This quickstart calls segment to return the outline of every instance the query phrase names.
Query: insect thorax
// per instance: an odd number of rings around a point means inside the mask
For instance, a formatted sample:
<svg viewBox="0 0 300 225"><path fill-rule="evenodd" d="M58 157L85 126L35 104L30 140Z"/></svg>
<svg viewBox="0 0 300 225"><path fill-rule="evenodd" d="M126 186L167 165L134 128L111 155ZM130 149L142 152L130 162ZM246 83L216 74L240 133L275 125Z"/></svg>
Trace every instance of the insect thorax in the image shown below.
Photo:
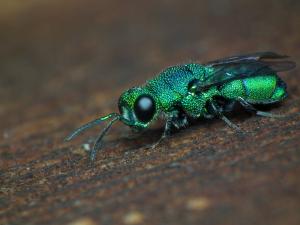
<svg viewBox="0 0 300 225"><path fill-rule="evenodd" d="M173 107L177 103L181 101L188 93L188 87L190 82L195 79L204 80L207 74L207 68L202 65L198 64L187 64L175 66L168 68L160 73L153 79L148 81L145 86L148 90L155 94L159 100L162 107L166 111Z"/></svg>

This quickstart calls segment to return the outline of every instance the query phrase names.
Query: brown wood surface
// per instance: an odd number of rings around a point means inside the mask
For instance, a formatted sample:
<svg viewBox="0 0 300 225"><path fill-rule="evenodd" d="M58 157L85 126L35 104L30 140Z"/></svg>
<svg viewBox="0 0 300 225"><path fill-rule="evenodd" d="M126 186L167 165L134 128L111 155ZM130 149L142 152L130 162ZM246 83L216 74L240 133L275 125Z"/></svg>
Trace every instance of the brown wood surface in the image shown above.
<svg viewBox="0 0 300 225"><path fill-rule="evenodd" d="M88 165L87 154L80 145L94 139L101 128L96 128L70 143L64 143L63 138L77 126L95 117L117 110L117 99L123 90L142 83L167 66L194 60L201 62L235 54L266 50L271 50L290 55L297 63L300 59L300 4L298 0L280 1L271 0L219 1L215 0L197 1L95 1L58 1L11 0L0 1L0 224L44 224L75 224L79 225L112 224L247 224L300 225L300 107L299 68L281 75L288 85L289 97L282 104L265 110L290 116L280 119L271 119L252 116L242 111L231 115L230 119L246 131L248 135L240 136L220 120L201 121L175 134L152 151L145 147L159 138L162 129L153 129L143 134L133 134L119 122L105 139L105 146L93 166Z"/></svg>

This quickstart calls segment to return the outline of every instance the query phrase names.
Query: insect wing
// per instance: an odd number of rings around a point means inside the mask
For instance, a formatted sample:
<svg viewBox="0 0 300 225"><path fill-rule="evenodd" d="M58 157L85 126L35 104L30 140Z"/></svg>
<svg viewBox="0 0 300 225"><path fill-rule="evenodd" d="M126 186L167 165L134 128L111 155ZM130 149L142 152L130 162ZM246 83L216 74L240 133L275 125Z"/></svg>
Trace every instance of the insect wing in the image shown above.
<svg viewBox="0 0 300 225"><path fill-rule="evenodd" d="M272 52L256 52L258 53L254 53L243 55L234 56L220 59L208 62L206 65L214 66L217 65L222 65L231 63L235 63L245 61L255 61L264 60L281 59L288 58L288 56L282 55Z"/></svg>
<svg viewBox="0 0 300 225"><path fill-rule="evenodd" d="M277 72L289 70L295 68L295 63L291 61L285 60L281 60L289 57L270 52L262 52L239 56L235 56L214 61L209 62L205 64L207 66L213 69L212 75L211 75L203 82L202 87L207 87L224 83L232 80L245 78L247 77L263 75L270 74Z"/></svg>

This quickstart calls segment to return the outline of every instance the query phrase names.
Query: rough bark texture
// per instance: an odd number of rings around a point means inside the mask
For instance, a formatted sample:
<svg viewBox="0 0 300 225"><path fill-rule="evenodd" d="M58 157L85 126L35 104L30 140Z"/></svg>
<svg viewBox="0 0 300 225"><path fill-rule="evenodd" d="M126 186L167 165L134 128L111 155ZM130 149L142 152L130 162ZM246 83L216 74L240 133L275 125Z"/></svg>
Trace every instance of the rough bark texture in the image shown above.
<svg viewBox="0 0 300 225"><path fill-rule="evenodd" d="M243 1L137 1L50 1L12 1L0 2L0 33L1 37L0 70L0 224L78 224L82 225L101 224L282 224L300 225L300 132L299 115L300 109L299 68L281 75L288 85L289 98L281 104L266 110L290 116L280 119L271 119L252 116L241 111L230 116L231 120L244 129L248 135L239 135L220 120L201 121L175 134L152 151L145 147L159 138L162 129L154 129L142 134L133 134L121 124L116 125L106 138L105 145L93 166L88 165L87 155L81 145L96 137L99 129L94 129L70 143L63 143L64 136L81 124L97 116L117 110L116 103L119 95L127 88L142 83L153 76L166 66L196 60L201 62L235 54L266 50L271 50L290 55L298 63L300 59L300 1L255 1L251 0Z"/></svg>

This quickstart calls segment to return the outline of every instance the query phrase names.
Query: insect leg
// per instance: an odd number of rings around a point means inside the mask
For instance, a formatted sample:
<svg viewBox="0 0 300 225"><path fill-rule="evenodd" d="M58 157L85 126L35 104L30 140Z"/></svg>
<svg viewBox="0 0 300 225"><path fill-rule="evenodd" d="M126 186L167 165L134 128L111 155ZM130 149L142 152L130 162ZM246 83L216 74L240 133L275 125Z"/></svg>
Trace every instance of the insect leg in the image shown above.
<svg viewBox="0 0 300 225"><path fill-rule="evenodd" d="M254 106L249 103L244 99L241 97L239 97L238 100L239 102L245 109L256 113L257 115L265 117L277 118L281 118L285 116L283 115L279 115L267 112L257 110Z"/></svg>
<svg viewBox="0 0 300 225"><path fill-rule="evenodd" d="M175 117L173 117L172 123L174 127L178 129L185 128L189 125L188 118L186 114L184 113L185 114L181 114L177 113L179 114Z"/></svg>
<svg viewBox="0 0 300 225"><path fill-rule="evenodd" d="M157 147L157 145L161 143L161 141L170 135L171 131L173 126L178 129L182 128L180 127L184 127L188 124L186 116L182 116L184 117L182 118L179 117L179 113L178 111L174 111L168 114L167 115L167 122L166 120L164 131L162 135L158 141L152 145L151 146L152 149L156 147Z"/></svg>
<svg viewBox="0 0 300 225"><path fill-rule="evenodd" d="M171 131L172 124L172 120L171 119L167 119L167 122L166 120L164 131L162 135L157 142L151 145L152 150L153 149L157 147L168 135L169 137L169 135Z"/></svg>
<svg viewBox="0 0 300 225"><path fill-rule="evenodd" d="M211 100L210 105L212 109L214 114L225 122L227 125L236 130L241 131L241 129L227 118L228 117L224 116L220 108L218 108L216 104L212 101Z"/></svg>

